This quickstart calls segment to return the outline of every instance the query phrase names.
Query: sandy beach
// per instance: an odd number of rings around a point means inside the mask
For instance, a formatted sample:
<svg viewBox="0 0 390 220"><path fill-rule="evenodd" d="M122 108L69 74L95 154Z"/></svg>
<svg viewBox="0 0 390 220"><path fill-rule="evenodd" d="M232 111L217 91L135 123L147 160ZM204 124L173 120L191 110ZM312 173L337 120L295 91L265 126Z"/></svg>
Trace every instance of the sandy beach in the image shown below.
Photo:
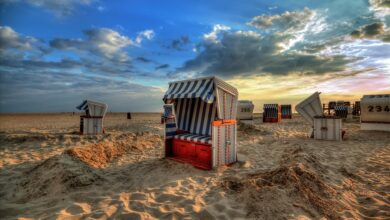
<svg viewBox="0 0 390 220"><path fill-rule="evenodd" d="M262 123L258 114L252 124L240 124L238 132L238 163L209 171L200 170L188 165L169 160L163 158L163 127L160 123L160 114L146 113L133 113L133 120L127 120L125 113L109 113L104 120L105 134L96 136L82 136L78 134L79 115L70 113L55 114L0 114L0 219L215 219L390 219L390 132L360 131L359 121L343 123L347 138L341 142L313 140L307 137L310 126L304 119L295 114L292 120L284 120L280 123Z"/></svg>

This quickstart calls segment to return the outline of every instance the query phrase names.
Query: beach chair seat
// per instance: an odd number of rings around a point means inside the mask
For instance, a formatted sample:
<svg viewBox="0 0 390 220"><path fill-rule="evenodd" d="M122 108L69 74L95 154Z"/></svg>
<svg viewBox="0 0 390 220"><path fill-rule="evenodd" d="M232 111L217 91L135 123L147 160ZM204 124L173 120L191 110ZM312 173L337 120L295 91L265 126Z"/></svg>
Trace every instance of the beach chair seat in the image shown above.
<svg viewBox="0 0 390 220"><path fill-rule="evenodd" d="M190 141L199 142L205 144L212 144L212 140L210 136L199 135L195 134L186 133L182 134L178 134L174 136L174 139Z"/></svg>

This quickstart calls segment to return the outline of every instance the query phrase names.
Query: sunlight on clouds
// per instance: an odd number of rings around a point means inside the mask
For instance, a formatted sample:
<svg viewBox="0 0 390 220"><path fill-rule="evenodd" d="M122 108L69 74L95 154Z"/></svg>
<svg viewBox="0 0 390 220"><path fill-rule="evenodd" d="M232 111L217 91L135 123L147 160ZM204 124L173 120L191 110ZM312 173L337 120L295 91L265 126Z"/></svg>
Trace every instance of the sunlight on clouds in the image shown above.
<svg viewBox="0 0 390 220"><path fill-rule="evenodd" d="M371 4L370 10L374 12L375 16L382 20L385 20L385 17L389 15L390 13L389 1L387 0L369 0L370 6Z"/></svg>
<svg viewBox="0 0 390 220"><path fill-rule="evenodd" d="M274 76L270 75L244 78L237 78L227 81L239 89L239 99L244 99L253 100L256 106L256 112L261 112L262 104L269 103L291 104L294 106L304 98L317 91L322 92L321 98L323 102L326 102L334 100L355 101L359 100L365 94L390 93L390 77L388 73L372 69L368 69L357 72L347 71L336 74L313 75L309 76L298 74L292 74L285 76Z"/></svg>
<svg viewBox="0 0 390 220"><path fill-rule="evenodd" d="M223 25L219 24L217 24L213 26L213 30L210 32L206 34L204 34L204 40L216 43L217 41L218 34L224 31L227 31L231 29L230 27Z"/></svg>
<svg viewBox="0 0 390 220"><path fill-rule="evenodd" d="M300 30L298 27L298 29L287 31L283 34L289 33L287 34L291 34L291 38L287 39L285 42L279 43L279 47L284 48L280 51L282 52L286 51L292 48L296 43L301 42L305 40L306 35L313 35L318 34L325 30L327 30L326 29L328 25L325 20L325 18L326 18L324 13L320 13L317 11L312 11L310 16L307 20L306 24L302 23L304 24Z"/></svg>

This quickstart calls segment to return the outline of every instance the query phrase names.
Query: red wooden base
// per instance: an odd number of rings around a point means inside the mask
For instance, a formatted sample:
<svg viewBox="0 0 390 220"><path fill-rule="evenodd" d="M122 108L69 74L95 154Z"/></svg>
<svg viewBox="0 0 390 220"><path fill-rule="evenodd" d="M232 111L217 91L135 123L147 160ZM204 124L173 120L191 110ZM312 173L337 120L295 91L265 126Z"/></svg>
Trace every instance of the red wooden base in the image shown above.
<svg viewBox="0 0 390 220"><path fill-rule="evenodd" d="M192 164L193 166L201 169L210 170L212 169L212 156L211 145L199 143L200 142L195 142L183 140L174 139L172 145L172 153L166 158L172 159L176 161Z"/></svg>
<svg viewBox="0 0 390 220"><path fill-rule="evenodd" d="M281 115L282 119L292 119L292 116L290 115L282 115L282 117Z"/></svg>

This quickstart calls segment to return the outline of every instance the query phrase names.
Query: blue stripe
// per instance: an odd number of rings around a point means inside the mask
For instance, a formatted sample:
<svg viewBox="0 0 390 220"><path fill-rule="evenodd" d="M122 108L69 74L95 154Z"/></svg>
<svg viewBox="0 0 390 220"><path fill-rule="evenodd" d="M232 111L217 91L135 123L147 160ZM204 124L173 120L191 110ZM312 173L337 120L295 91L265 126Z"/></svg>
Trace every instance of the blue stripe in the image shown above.
<svg viewBox="0 0 390 220"><path fill-rule="evenodd" d="M212 91L213 87L212 88L213 82L213 81L211 78L206 85L204 90L202 92L200 96L202 99L203 97L203 100L205 100L204 97L205 98L210 91Z"/></svg>
<svg viewBox="0 0 390 220"><path fill-rule="evenodd" d="M180 134L180 139L185 140L186 140L187 137L191 136L191 134L182 134L181 136Z"/></svg>
<svg viewBox="0 0 390 220"><path fill-rule="evenodd" d="M181 130L182 129L181 124L182 120L183 110L184 101L185 100L181 99L176 100L178 101L178 106L179 104L178 110L176 116L177 114L177 123L179 123L178 126Z"/></svg>
<svg viewBox="0 0 390 220"><path fill-rule="evenodd" d="M187 135L186 140L194 141L193 140L195 139L196 135L192 134L188 136Z"/></svg>
<svg viewBox="0 0 390 220"><path fill-rule="evenodd" d="M194 94L193 92L191 97L195 98L197 93L198 93L198 91L202 89L206 81L207 80L203 79L199 87L198 87L196 91L194 91Z"/></svg>
<svg viewBox="0 0 390 220"><path fill-rule="evenodd" d="M212 139L209 137L203 137L199 139L201 140L199 141L208 142L208 140Z"/></svg>
<svg viewBox="0 0 390 220"><path fill-rule="evenodd" d="M198 120L200 112L201 105L203 102L202 100L198 98L198 100L197 98L198 102L195 110L197 114L196 113L195 121L192 123L197 123L194 126L194 130L190 132L197 133L197 129L199 121Z"/></svg>
<svg viewBox="0 0 390 220"><path fill-rule="evenodd" d="M191 132L192 132L191 130L191 126L193 122L192 121L194 110L195 105L196 101L196 99L191 99L190 113L189 116L188 122L189 122L187 126L187 130Z"/></svg>
<svg viewBox="0 0 390 220"><path fill-rule="evenodd" d="M189 81L185 83L185 86L183 91L180 91L182 98L185 98L185 94L186 94L188 90L190 85L191 85L192 81Z"/></svg>
<svg viewBox="0 0 390 220"><path fill-rule="evenodd" d="M184 122L182 127L184 128L182 129L188 131L187 126L189 122L188 123L187 117L189 113L188 114L190 103L191 105L191 99L185 99L186 105L184 106L186 106L184 114L184 117L182 118L183 122Z"/></svg>
<svg viewBox="0 0 390 220"><path fill-rule="evenodd" d="M190 121L191 119L191 125L190 129L189 129L191 133L197 133L195 132L196 126L196 116L200 113L196 110L198 110L198 107L200 99L198 98L196 98L194 102L194 105L192 109L191 116L192 114ZM195 113L195 114L193 113L194 111Z"/></svg>
<svg viewBox="0 0 390 220"><path fill-rule="evenodd" d="M172 85L171 83L172 88L170 92L168 93L170 94L174 93L174 92L176 89L178 84L176 83Z"/></svg>
<svg viewBox="0 0 390 220"><path fill-rule="evenodd" d="M174 135L174 138L177 139L191 141L198 141L202 143L209 143L211 139L211 137L207 136L198 135L192 134L177 134L179 135Z"/></svg>
<svg viewBox="0 0 390 220"><path fill-rule="evenodd" d="M191 93L198 83L198 81L195 81L192 85L188 92L186 92L185 97L185 98L189 98Z"/></svg>
<svg viewBox="0 0 390 220"><path fill-rule="evenodd" d="M203 135L203 129L205 117L207 107L207 103L204 103L202 115L200 119L200 128L199 128L197 133Z"/></svg>
<svg viewBox="0 0 390 220"><path fill-rule="evenodd" d="M184 84L184 82L181 82L177 90L176 90L170 93L173 95L177 93L181 93L180 92Z"/></svg>
<svg viewBox="0 0 390 220"><path fill-rule="evenodd" d="M184 127L185 120L184 119L186 113L186 109L188 100L186 99L180 99L182 103L181 115L180 120L181 118L180 123L180 128L183 130L185 130Z"/></svg>
<svg viewBox="0 0 390 220"><path fill-rule="evenodd" d="M166 128L175 128L176 127L176 123L171 123L173 124L166 124Z"/></svg>

